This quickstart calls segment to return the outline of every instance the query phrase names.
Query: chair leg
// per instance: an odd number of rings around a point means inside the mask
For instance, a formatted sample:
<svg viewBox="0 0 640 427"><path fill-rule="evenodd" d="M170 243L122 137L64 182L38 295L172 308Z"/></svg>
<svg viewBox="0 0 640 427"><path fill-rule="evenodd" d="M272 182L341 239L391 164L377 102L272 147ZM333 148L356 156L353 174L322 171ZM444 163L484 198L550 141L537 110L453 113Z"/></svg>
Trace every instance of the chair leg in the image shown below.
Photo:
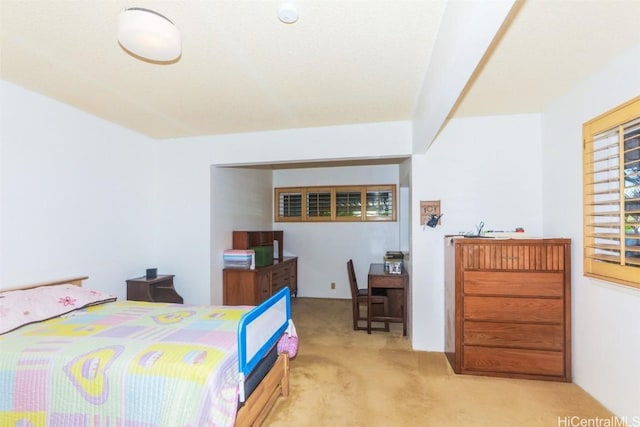
<svg viewBox="0 0 640 427"><path fill-rule="evenodd" d="M353 327L354 331L358 330L358 321L360 308L358 302L354 303L352 308L353 322Z"/></svg>

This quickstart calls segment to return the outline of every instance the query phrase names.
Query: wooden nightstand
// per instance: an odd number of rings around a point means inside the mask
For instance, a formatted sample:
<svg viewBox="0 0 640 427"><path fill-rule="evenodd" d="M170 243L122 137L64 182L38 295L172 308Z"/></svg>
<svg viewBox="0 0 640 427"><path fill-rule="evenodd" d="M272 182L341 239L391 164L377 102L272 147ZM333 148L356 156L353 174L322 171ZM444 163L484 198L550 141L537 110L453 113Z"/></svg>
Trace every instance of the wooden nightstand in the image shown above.
<svg viewBox="0 0 640 427"><path fill-rule="evenodd" d="M174 275L159 275L153 279L148 279L144 276L127 280L127 300L155 302L183 303L183 299L175 290L173 281Z"/></svg>

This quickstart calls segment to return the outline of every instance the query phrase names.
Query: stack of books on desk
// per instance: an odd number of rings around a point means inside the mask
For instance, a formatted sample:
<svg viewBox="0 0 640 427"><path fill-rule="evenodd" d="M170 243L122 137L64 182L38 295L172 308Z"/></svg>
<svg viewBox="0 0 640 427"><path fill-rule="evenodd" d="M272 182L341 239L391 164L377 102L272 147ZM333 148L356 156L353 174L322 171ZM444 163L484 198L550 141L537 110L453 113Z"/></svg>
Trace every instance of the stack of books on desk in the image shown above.
<svg viewBox="0 0 640 427"><path fill-rule="evenodd" d="M393 274L402 274L402 269L404 258L404 253L397 251L386 251L384 258L384 268L385 272Z"/></svg>
<svg viewBox="0 0 640 427"><path fill-rule="evenodd" d="M253 250L229 249L224 251L223 258L224 268L255 269L255 251Z"/></svg>

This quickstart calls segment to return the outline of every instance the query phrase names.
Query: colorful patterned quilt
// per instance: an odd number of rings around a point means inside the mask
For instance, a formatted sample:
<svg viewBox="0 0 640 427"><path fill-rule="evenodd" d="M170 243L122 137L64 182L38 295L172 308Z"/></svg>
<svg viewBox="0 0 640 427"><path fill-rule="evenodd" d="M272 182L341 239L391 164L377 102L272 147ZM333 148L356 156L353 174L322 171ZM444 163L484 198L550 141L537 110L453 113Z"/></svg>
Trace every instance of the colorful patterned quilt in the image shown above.
<svg viewBox="0 0 640 427"><path fill-rule="evenodd" d="M97 305L40 323L25 326L0 337L0 426L48 426L52 427L119 426L136 427L159 426L232 426L235 420L238 386L237 323L249 307L221 307L150 303L127 301Z"/></svg>

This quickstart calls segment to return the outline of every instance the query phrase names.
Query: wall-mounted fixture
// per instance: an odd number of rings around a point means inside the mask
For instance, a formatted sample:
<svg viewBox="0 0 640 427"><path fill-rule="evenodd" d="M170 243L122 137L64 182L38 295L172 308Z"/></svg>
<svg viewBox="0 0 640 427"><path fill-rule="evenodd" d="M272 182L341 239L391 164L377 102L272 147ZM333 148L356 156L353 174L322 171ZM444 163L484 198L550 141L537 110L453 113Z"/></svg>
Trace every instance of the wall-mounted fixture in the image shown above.
<svg viewBox="0 0 640 427"><path fill-rule="evenodd" d="M156 62L173 62L181 56L181 35L177 27L166 17L152 10L141 8L129 8L122 11L118 16L117 31L117 37L120 44L125 50L137 57Z"/></svg>
<svg viewBox="0 0 640 427"><path fill-rule="evenodd" d="M432 228L435 228L438 224L443 214L437 215L433 214L426 223L426 225Z"/></svg>
<svg viewBox="0 0 640 427"><path fill-rule="evenodd" d="M278 17L281 22L289 24L295 23L298 19L299 15L298 8L293 2L288 1L283 3L279 6L278 13Z"/></svg>
<svg viewBox="0 0 640 427"><path fill-rule="evenodd" d="M439 200L435 201L420 201L420 224L424 226L425 225L434 228L441 223L440 218L442 217L441 210L440 201Z"/></svg>

